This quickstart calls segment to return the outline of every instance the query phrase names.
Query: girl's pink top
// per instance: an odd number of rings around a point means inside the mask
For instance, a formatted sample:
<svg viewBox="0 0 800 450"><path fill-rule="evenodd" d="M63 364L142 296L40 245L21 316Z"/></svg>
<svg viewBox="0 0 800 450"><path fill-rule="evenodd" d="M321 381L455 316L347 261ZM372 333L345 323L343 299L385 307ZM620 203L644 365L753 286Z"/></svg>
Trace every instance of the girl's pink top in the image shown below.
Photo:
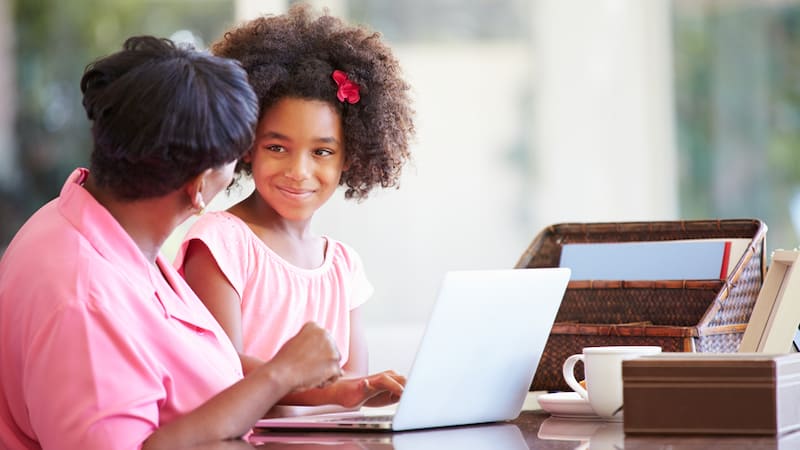
<svg viewBox="0 0 800 450"><path fill-rule="evenodd" d="M349 358L350 311L364 303L374 291L366 277L360 257L351 247L327 237L327 248L323 264L316 269L301 269L289 263L273 251L251 231L245 222L230 213L219 211L205 214L190 228L178 252L175 264L180 269L189 242L194 239L202 241L209 249L220 269L240 298L242 316L243 352L267 360L273 357L284 343L298 332L305 322L314 321L331 333L342 356L343 365Z"/></svg>
<svg viewBox="0 0 800 450"><path fill-rule="evenodd" d="M154 430L197 407L242 377L238 356L228 337L174 268L159 255L156 266L147 261L125 230L81 185L89 171L80 168L71 174L58 198L45 205L20 229L0 261L0 449L137 449Z"/></svg>

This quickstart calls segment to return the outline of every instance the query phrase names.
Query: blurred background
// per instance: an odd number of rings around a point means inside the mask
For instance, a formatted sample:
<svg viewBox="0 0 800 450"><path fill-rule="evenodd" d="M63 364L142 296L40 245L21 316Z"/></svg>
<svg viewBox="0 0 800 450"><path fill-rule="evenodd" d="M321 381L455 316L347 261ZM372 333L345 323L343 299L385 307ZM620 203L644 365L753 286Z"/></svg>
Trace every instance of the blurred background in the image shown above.
<svg viewBox="0 0 800 450"><path fill-rule="evenodd" d="M315 230L347 242L360 251L377 292L365 307L373 371L391 367L406 372L445 270L511 268L542 227L568 221L662 220L755 217L768 223L768 248L795 248L800 227L800 1L780 0L392 0L335 0L309 2L341 17L379 31L394 48L413 87L418 133L413 149L414 163L405 169L400 189L377 192L361 203L345 201L340 193L317 214ZM277 0L0 0L0 227L0 253L32 211L57 195L71 169L89 164L89 125L81 106L78 83L84 67L95 58L116 51L130 34L156 34L205 48L233 24L261 14L284 12L293 1ZM249 193L247 185L215 200L213 208L225 208ZM171 258L185 226L169 240L163 251Z"/></svg>

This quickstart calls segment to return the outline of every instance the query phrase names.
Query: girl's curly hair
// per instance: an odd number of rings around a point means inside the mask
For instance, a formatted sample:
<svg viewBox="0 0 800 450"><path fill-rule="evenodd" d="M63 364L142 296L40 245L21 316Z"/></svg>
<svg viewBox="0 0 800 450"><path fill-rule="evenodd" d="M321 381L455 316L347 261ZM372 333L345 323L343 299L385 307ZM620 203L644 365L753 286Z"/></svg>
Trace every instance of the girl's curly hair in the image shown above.
<svg viewBox="0 0 800 450"><path fill-rule="evenodd" d="M346 152L346 165L339 184L347 186L345 198L365 199L373 186L392 187L397 185L402 167L410 158L409 143L414 134L413 115L409 93L410 86L402 79L400 65L388 46L381 41L381 35L363 27L350 25L324 11L321 15L314 15L309 6L300 4L292 7L286 14L261 16L225 33L222 39L211 46L213 54L238 60L247 72L259 101L261 114L285 96L326 101L339 112L342 122ZM360 88L360 100L354 105L337 100L337 86L332 77L333 70L343 70ZM236 171L250 173L250 167L241 161Z"/></svg>

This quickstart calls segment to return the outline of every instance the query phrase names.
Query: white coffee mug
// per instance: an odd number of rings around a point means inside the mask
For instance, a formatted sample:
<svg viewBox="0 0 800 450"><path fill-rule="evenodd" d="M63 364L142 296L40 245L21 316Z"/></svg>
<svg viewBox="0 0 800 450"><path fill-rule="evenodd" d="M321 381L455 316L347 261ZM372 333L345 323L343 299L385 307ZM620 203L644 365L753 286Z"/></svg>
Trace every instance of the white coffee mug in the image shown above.
<svg viewBox="0 0 800 450"><path fill-rule="evenodd" d="M587 347L583 349L583 353L572 355L566 359L563 365L563 376L568 385L583 398L589 402L596 414L602 418L610 420L622 420L623 393L622 386L622 361L640 356L661 353L661 347L655 346L609 346L605 347ZM583 361L586 385L584 389L575 378L574 367L578 361Z"/></svg>

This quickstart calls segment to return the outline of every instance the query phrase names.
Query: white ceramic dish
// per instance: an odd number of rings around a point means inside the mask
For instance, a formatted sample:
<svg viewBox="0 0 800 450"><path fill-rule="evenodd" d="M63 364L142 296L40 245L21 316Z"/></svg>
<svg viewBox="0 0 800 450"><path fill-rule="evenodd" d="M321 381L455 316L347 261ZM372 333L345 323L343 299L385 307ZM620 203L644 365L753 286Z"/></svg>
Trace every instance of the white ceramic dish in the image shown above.
<svg viewBox="0 0 800 450"><path fill-rule="evenodd" d="M555 417L589 419L602 420L595 413L588 401L584 399L578 394L574 392L557 392L555 393L549 393L540 395L537 400L542 409Z"/></svg>

